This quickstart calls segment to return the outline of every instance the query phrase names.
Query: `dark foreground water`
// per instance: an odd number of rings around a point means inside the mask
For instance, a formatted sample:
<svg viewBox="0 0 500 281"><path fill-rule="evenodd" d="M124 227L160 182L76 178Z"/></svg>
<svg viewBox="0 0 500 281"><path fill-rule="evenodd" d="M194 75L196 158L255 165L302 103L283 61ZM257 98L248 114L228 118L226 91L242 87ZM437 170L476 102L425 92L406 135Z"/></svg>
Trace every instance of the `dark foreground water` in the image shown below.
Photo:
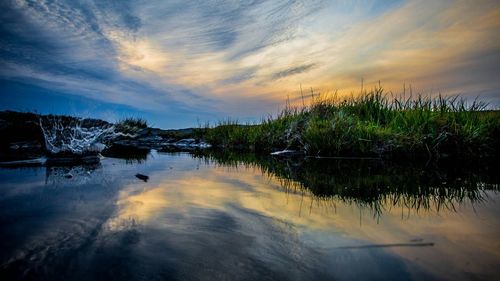
<svg viewBox="0 0 500 281"><path fill-rule="evenodd" d="M107 158L96 166L0 169L0 280L500 280L500 196L496 171L467 168L463 170L393 166L386 164L349 160L340 161L312 160L301 163L251 157L240 159L225 155L205 157L186 154L167 154L151 153L146 159L126 160ZM138 173L149 175L146 183L134 176Z"/></svg>

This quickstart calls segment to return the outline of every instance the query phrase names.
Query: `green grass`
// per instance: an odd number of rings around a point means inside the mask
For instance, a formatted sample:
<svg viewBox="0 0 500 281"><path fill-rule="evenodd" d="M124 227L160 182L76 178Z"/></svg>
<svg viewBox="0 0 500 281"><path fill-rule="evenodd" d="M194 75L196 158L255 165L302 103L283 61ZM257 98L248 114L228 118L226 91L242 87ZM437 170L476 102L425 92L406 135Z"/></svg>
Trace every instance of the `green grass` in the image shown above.
<svg viewBox="0 0 500 281"><path fill-rule="evenodd" d="M488 156L497 155L500 132L500 113L496 111L486 111L487 105L477 101L469 103L457 97L425 97L409 98L389 96L379 87L370 92L366 92L359 96L341 100L337 98L316 98L310 106L300 108L286 107L278 116L265 119L259 124L240 124L236 121L226 120L214 127L204 129L204 139L214 146L264 152L285 149L301 150L308 155L335 156L374 156L378 157L399 156L420 156L430 158L439 158L445 156Z"/></svg>

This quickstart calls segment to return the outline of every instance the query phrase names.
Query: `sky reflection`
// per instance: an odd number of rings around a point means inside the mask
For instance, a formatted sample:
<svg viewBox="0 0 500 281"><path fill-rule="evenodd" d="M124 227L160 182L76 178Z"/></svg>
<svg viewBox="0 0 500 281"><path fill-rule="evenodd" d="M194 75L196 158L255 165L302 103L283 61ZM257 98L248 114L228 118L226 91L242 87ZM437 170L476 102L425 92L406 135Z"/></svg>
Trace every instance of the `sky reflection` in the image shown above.
<svg viewBox="0 0 500 281"><path fill-rule="evenodd" d="M128 227L131 221L147 227L165 229L185 226L181 233L200 230L205 223L211 223L213 212L234 218L239 226L249 224L250 229L256 225L243 214L249 213L267 218L297 238L299 243L315 249L323 254L335 257L331 268L338 268L339 264L334 261L345 252L358 258L368 253L361 261L373 263L377 252L395 256L404 263L408 274L416 278L424 273L436 276L459 279L474 276L486 279L500 274L495 265L500 259L500 243L498 239L500 223L496 218L500 196L495 192L486 192L486 202L463 202L454 209L437 209L435 205L427 209L414 209L402 204L383 203L383 211L381 215L368 207L335 199L320 199L301 189L284 189L279 179L264 174L256 167L231 167L202 165L194 172L173 172L169 170L167 175L159 171L150 175L152 180L146 187L142 184L128 186L120 192L117 213L108 223L111 230L121 230ZM224 225L210 225L210 231L219 228L225 229ZM373 250L362 248L371 245L381 247ZM412 246L428 243L433 244L422 247ZM247 235L262 235L253 231ZM388 247L394 244L404 244L394 247Z"/></svg>
<svg viewBox="0 0 500 281"><path fill-rule="evenodd" d="M354 279L371 280L497 279L500 274L497 265L500 259L500 223L498 219L500 194L492 190L484 191L484 201L461 201L454 209L416 208L384 202L382 213L356 201L316 196L296 185L282 185L283 181L253 165L221 165L195 158L188 154L167 154L152 152L145 161L131 162L124 159L104 158L99 166L64 168L0 169L0 224L7 227L0 228L0 279L95 280L136 280L140 278L167 280L239 280L350 280ZM136 173L149 175L148 183L136 178ZM64 177L69 170L74 177Z"/></svg>

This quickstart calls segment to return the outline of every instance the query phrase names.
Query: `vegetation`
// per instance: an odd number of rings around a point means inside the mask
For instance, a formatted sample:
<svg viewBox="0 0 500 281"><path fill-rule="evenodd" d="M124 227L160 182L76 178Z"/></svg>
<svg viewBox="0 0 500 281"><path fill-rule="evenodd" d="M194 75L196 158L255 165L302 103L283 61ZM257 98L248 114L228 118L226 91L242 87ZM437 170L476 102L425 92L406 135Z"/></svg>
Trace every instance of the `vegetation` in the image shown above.
<svg viewBox="0 0 500 281"><path fill-rule="evenodd" d="M134 118L131 117L123 119L116 123L115 127L117 131L124 133L135 133L141 130L148 128L148 124L147 120L140 118Z"/></svg>
<svg viewBox="0 0 500 281"><path fill-rule="evenodd" d="M258 125L243 125L233 121L224 121L212 128L206 128L204 138L211 144L219 147L268 152L285 149L293 149L303 151L306 155L337 156L369 156L373 157L402 156L420 156L434 159L449 155L458 156L493 156L498 152L500 132L500 111L486 111L486 104L477 101L470 103L456 97L447 97L439 96L435 98L419 96L416 98L390 97L379 87L370 92L366 92L359 96L341 100L337 98L316 98L310 106L299 108L287 106L277 117L265 119Z"/></svg>
<svg viewBox="0 0 500 281"><path fill-rule="evenodd" d="M173 139L177 140L189 138L194 138L199 139L203 138L203 137L205 130L204 128L187 128L183 129L176 129L162 130L158 132L158 135L164 138L165 139Z"/></svg>
<svg viewBox="0 0 500 281"><path fill-rule="evenodd" d="M229 119L221 122L215 127L208 126L175 130L164 130L148 127L148 122L141 118L126 118L115 124L116 132L124 133L122 138L137 138L130 145L141 146L151 146L153 141L171 143L181 139L192 138L210 143L214 148L267 153L286 149L293 150L308 156L398 158L422 158L436 160L449 157L461 158L489 157L494 158L499 156L500 141L500 111L487 110L486 104L479 102L468 102L456 97L396 97L386 94L381 87L346 99L316 96L309 106L297 107L288 106L276 116L270 116L258 124L243 124ZM112 125L101 120L5 111L0 113L0 131L4 137L0 142L0 159L13 159L38 157L46 152L44 138L40 125L53 123L55 118L64 128L77 123L82 127L89 128L96 126L107 127Z"/></svg>

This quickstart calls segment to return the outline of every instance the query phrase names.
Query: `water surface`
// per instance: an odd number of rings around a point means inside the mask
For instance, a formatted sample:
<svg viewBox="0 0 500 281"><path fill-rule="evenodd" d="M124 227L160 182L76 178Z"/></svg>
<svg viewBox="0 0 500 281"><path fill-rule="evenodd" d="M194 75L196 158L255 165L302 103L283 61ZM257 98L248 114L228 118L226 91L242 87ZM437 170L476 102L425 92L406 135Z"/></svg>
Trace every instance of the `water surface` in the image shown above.
<svg viewBox="0 0 500 281"><path fill-rule="evenodd" d="M253 158L242 161L226 157L154 152L144 158L128 159L104 158L99 165L89 166L0 169L0 280L459 280L500 280L500 196L497 179L493 172L420 169L367 162L310 160L305 163ZM148 182L137 178L137 172L149 176Z"/></svg>

